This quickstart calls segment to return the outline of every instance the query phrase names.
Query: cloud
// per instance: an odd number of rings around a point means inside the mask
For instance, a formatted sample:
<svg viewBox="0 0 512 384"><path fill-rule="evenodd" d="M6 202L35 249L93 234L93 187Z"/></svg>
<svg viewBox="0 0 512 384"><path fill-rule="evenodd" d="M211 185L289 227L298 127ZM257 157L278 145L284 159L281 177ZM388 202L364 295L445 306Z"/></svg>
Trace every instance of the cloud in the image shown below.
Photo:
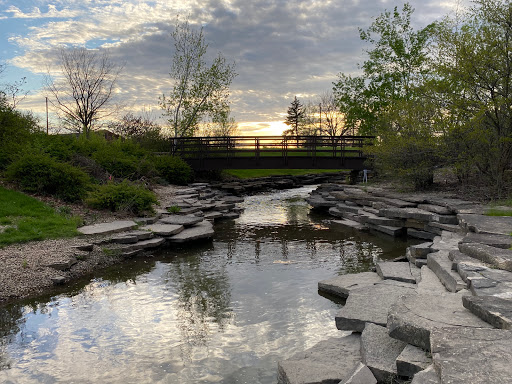
<svg viewBox="0 0 512 384"><path fill-rule="evenodd" d="M280 121L294 95L300 95L302 101L313 100L326 91L330 90L339 73L357 73L357 64L363 61L363 46L359 38L358 27L367 28L376 16L393 6L388 1L362 0L329 1L307 0L288 1L284 0L199 0L169 2L165 0L146 1L60 0L45 13L39 10L23 11L13 5L6 11L13 17L62 15L46 22L31 26L28 31L11 36L10 40L24 51L11 61L15 65L36 73L44 72L47 65L55 67L57 48L63 45L76 45L109 48L113 59L126 65L119 85L128 105L158 107L158 96L169 91L172 85L168 75L173 53L173 45L170 35L177 15L189 16L191 23L197 26L202 25L212 54L220 52L230 61L235 61L238 75L232 85L232 109L238 121ZM411 5L416 8L414 26L422 27L446 14L456 6L457 1L412 0Z"/></svg>
<svg viewBox="0 0 512 384"><path fill-rule="evenodd" d="M12 5L6 10L4 12L10 14L10 18L34 19L53 18L72 18L78 16L81 12L74 10L72 10L65 8L61 10L57 10L56 6L49 4L47 12L41 12L40 8L34 7L31 12L26 13L21 10L16 6Z"/></svg>

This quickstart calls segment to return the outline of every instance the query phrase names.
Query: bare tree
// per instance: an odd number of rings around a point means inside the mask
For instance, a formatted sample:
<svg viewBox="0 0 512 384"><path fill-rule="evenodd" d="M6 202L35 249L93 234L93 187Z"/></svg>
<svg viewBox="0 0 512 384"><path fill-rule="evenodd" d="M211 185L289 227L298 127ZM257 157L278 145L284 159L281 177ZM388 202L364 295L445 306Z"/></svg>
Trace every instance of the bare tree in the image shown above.
<svg viewBox="0 0 512 384"><path fill-rule="evenodd" d="M46 78L46 89L50 97L51 104L62 114L66 120L76 122L80 127L80 131L88 137L90 132L93 128L94 123L114 113L116 109L113 104L113 98L116 85L122 66L113 63L107 50L102 52L82 48L62 49L60 53L60 66L61 76L55 80L48 71Z"/></svg>
<svg viewBox="0 0 512 384"><path fill-rule="evenodd" d="M334 96L332 92L326 92L320 96L319 112L321 125L320 128L321 133L333 137L337 137L345 135L349 130L349 128L345 126L344 121L343 114L341 114L338 107Z"/></svg>

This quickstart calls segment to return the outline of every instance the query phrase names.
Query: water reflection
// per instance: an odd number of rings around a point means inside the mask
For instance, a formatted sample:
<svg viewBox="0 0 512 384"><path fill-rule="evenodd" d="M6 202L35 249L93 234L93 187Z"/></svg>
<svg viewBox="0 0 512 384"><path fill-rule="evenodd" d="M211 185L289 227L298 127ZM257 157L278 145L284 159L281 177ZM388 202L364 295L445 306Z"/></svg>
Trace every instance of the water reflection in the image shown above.
<svg viewBox="0 0 512 384"><path fill-rule="evenodd" d="M275 383L277 361L310 347L326 337L338 335L333 318L341 303L322 298L317 294L317 282L333 275L368 270L378 258L392 257L404 252L406 244L382 237L341 230L329 230L327 217L312 213L302 198L307 189L250 197L244 204L247 211L236 221L217 225L214 242L160 252L152 258L135 260L102 272L92 280L83 282L59 295L0 308L0 382L27 383L49 382L170 383Z"/></svg>

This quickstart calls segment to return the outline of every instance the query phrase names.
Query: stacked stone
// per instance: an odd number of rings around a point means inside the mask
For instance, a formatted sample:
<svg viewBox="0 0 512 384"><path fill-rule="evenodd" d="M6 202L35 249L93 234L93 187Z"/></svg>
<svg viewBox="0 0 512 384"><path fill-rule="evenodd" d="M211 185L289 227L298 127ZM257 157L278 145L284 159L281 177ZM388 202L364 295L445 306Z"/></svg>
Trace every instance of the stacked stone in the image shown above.
<svg viewBox="0 0 512 384"><path fill-rule="evenodd" d="M142 252L168 245L186 243L203 239L211 239L214 234L213 222L221 220L235 219L239 217L242 210L237 204L243 202L243 198L235 196L213 189L206 183L196 183L176 192L176 197L165 206L157 210L155 216L92 225L79 228L79 232L85 235L95 235L100 237L96 244L112 249L126 257L134 256Z"/></svg>
<svg viewBox="0 0 512 384"><path fill-rule="evenodd" d="M323 342L304 352L278 363L279 383L375 383L408 382L415 384L512 383L512 265L512 217L485 217L480 207L465 207L466 212L458 214L461 231L443 231L428 242L408 247L406 262L377 262L376 272L342 275L318 283L319 290L338 296L346 300L345 304L335 317L335 325L340 330L351 334ZM342 203L346 206L367 210L370 205L353 196L366 197L367 191L353 192L346 189L335 191L332 185L313 195L313 200L322 204L332 203L328 196L351 196ZM398 208L404 212L427 209L418 206ZM432 204L433 199L421 197L422 204ZM464 206L453 201L449 205ZM397 210L383 207L378 209Z"/></svg>
<svg viewBox="0 0 512 384"><path fill-rule="evenodd" d="M391 236L407 236L420 239L430 240L439 235L444 231L457 232L461 230L457 215L481 213L482 207L468 201L441 197L433 195L409 195L393 192L380 188L347 186L339 184L324 184L313 192L307 200L316 209L328 210L329 214L339 219L331 221L335 225L339 225L360 230L372 230L384 233Z"/></svg>

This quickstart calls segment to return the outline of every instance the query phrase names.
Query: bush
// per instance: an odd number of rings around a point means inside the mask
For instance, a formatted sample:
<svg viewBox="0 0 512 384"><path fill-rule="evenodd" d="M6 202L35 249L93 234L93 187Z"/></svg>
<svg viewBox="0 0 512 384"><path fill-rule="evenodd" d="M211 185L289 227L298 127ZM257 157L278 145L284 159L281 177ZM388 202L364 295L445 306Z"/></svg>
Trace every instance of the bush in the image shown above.
<svg viewBox="0 0 512 384"><path fill-rule="evenodd" d="M108 209L112 211L123 211L130 212L134 214L140 214L146 211L152 211L152 204L157 204L158 202L154 193L139 185L132 184L125 180L120 183L109 183L99 186L91 192L85 203L94 208L103 209Z"/></svg>
<svg viewBox="0 0 512 384"><path fill-rule="evenodd" d="M90 180L86 173L81 170L66 163L60 163L45 154L39 154L26 154L16 160L7 168L6 173L7 179L17 183L25 191L53 195L66 201L77 201L85 197L88 188L90 184Z"/></svg>
<svg viewBox="0 0 512 384"><path fill-rule="evenodd" d="M170 183L178 185L184 185L188 183L192 180L193 172L191 168L185 161L178 157L170 156L158 156L154 158L154 164L156 169L160 175L162 177Z"/></svg>

